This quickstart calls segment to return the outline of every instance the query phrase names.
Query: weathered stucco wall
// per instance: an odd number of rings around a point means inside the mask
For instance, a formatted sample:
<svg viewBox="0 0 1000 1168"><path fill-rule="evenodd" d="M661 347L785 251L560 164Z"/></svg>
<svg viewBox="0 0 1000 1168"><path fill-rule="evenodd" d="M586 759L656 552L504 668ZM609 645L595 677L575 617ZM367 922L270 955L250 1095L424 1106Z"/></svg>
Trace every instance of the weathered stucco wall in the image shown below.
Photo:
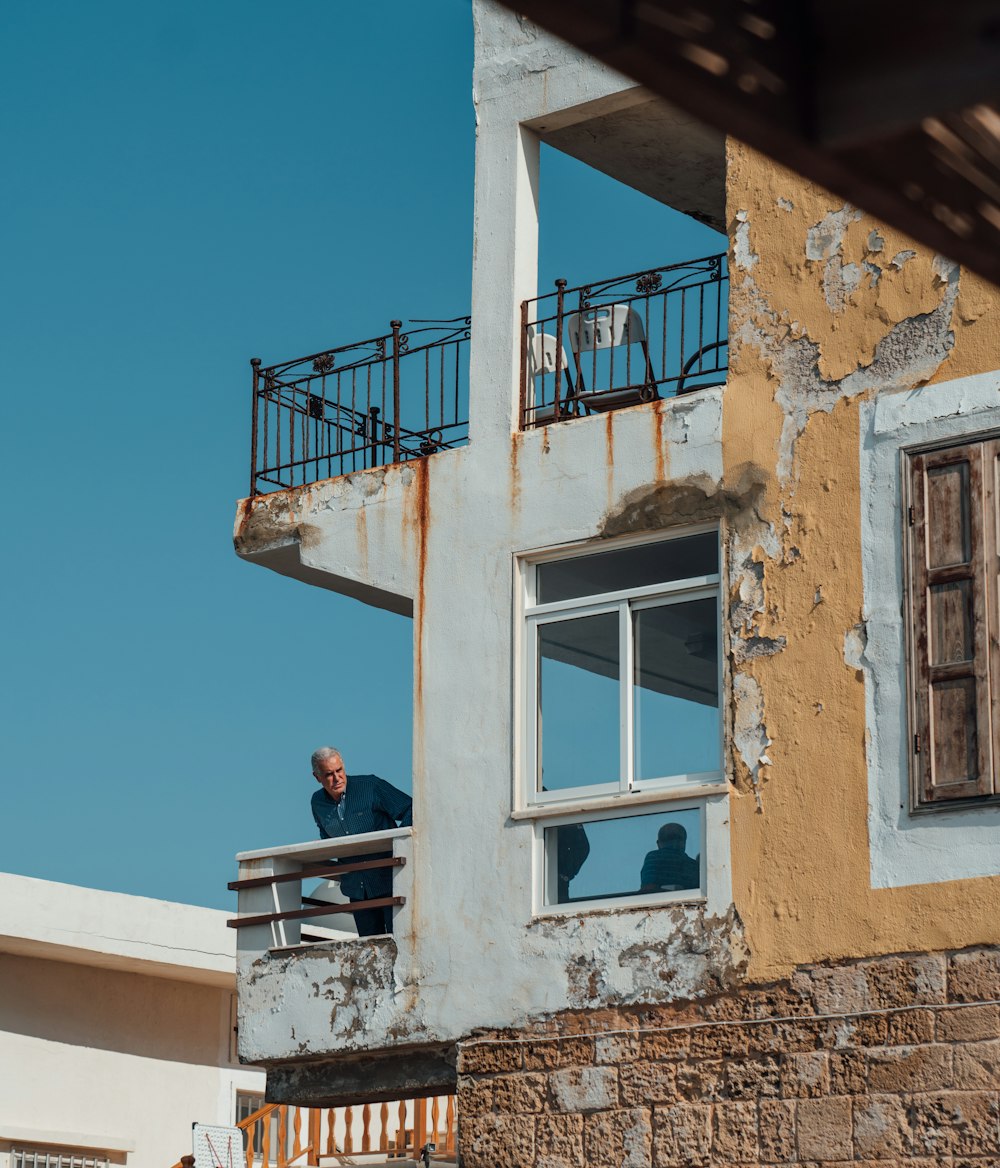
<svg viewBox="0 0 1000 1168"><path fill-rule="evenodd" d="M785 976L802 964L896 952L954 949L999 941L997 876L873 888L868 822L869 725L862 545L861 406L876 397L940 387L999 365L996 291L735 143L729 147L727 213L731 245L731 366L727 387L518 433L519 303L535 294L538 222L538 139L525 125L561 109L620 101L626 82L483 0L474 5L478 22L476 236L470 357L471 445L411 465L364 472L241 505L236 531L239 554L300 578L414 615L413 884L394 944L373 961L356 953L317 950L247 958L242 1055L273 1062L451 1041L479 1027L516 1029L566 1011L674 1002ZM729 779L708 802L708 883L705 903L532 918L537 826L519 805L517 685L520 637L514 562L522 553L717 520L724 535L723 597ZM1000 426L1000 411L984 407L984 425Z"/></svg>
<svg viewBox="0 0 1000 1168"><path fill-rule="evenodd" d="M723 451L727 477L748 464L764 470L758 511L764 536L752 551L761 585L748 626L780 648L736 665L737 724L741 693L752 692L768 764L753 768L745 751L736 750L732 832L735 905L747 928L751 976L779 976L801 962L890 951L947 948L997 940L1000 884L997 878L872 889L869 860L865 696L859 403L882 394L977 373L999 366L998 292L739 144L730 145L728 208L733 250L731 285L731 368L723 416ZM1000 425L1000 410L981 424Z"/></svg>

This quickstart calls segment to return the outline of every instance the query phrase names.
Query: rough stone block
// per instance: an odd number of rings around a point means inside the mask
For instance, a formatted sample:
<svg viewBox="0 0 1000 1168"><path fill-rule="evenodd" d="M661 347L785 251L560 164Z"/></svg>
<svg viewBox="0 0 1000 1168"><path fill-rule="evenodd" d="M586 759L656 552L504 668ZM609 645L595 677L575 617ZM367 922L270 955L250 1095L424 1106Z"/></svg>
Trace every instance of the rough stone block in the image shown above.
<svg viewBox="0 0 1000 1168"><path fill-rule="evenodd" d="M638 1057L648 1060L673 1059L682 1059L688 1056L690 1044L690 1030L668 1030L658 1033L640 1035Z"/></svg>
<svg viewBox="0 0 1000 1168"><path fill-rule="evenodd" d="M653 1110L653 1143L654 1163L660 1168L698 1168L709 1163L711 1143L711 1106L704 1104L679 1104Z"/></svg>
<svg viewBox="0 0 1000 1168"><path fill-rule="evenodd" d="M956 1002L976 1002L1000 998L1000 949L968 951L951 955L948 964L948 1000Z"/></svg>
<svg viewBox="0 0 1000 1168"><path fill-rule="evenodd" d="M791 1098L819 1097L830 1093L830 1081L827 1053L820 1051L814 1051L805 1053L789 1054L782 1061L780 1071L781 1096Z"/></svg>
<svg viewBox="0 0 1000 1168"><path fill-rule="evenodd" d="M725 1089L728 1096L733 1099L754 1099L778 1096L780 1092L780 1065L778 1059L773 1056L764 1056L733 1062L726 1065Z"/></svg>
<svg viewBox="0 0 1000 1168"><path fill-rule="evenodd" d="M997 1097L995 1092L963 1092L950 1091L916 1095L913 1099L913 1146L915 1154L952 1155L994 1155L1000 1151L1000 1137L997 1120Z"/></svg>
<svg viewBox="0 0 1000 1168"><path fill-rule="evenodd" d="M853 1101L853 1133L855 1153L859 1156L881 1159L910 1154L911 1146L911 1136L909 1115L904 1101L897 1096L885 1095L874 1095Z"/></svg>
<svg viewBox="0 0 1000 1168"><path fill-rule="evenodd" d="M564 1112L586 1112L615 1109L618 1105L618 1073L616 1068L605 1066L575 1067L554 1071L548 1078L556 1108Z"/></svg>
<svg viewBox="0 0 1000 1168"><path fill-rule="evenodd" d="M645 1109L630 1109L615 1111L593 1113L584 1117L584 1158L582 1163L607 1168L651 1168L652 1146L651 1113Z"/></svg>
<svg viewBox="0 0 1000 1168"><path fill-rule="evenodd" d="M749 1039L744 1027L729 1025L696 1027L690 1031L690 1058L712 1058L745 1056L749 1050Z"/></svg>
<svg viewBox="0 0 1000 1168"><path fill-rule="evenodd" d="M1000 1038L1000 1006L993 1005L985 1006L969 1005L941 1011L936 1015L936 1037L939 1042L972 1042Z"/></svg>
<svg viewBox="0 0 1000 1168"><path fill-rule="evenodd" d="M868 1015L844 1019L838 1019L827 1023L827 1040L825 1045L838 1048L883 1046L887 1044L888 1034L888 1019L883 1015Z"/></svg>
<svg viewBox="0 0 1000 1168"><path fill-rule="evenodd" d="M460 1123L458 1142L464 1168L523 1168L534 1163L534 1126L531 1122L525 1123L522 1117L505 1115L489 1115L463 1118Z"/></svg>
<svg viewBox="0 0 1000 1168"><path fill-rule="evenodd" d="M595 1043L595 1056L597 1064L606 1065L615 1065L640 1058L640 1037L635 1034L619 1034L597 1036Z"/></svg>
<svg viewBox="0 0 1000 1168"><path fill-rule="evenodd" d="M826 1027L823 1022L803 1020L799 1021L755 1024L747 1027L748 1043L749 1051L754 1054L767 1053L781 1054L814 1050L825 1044Z"/></svg>
<svg viewBox="0 0 1000 1168"><path fill-rule="evenodd" d="M623 1065L619 1070L619 1090L621 1102L624 1107L647 1107L654 1103L667 1103L677 1101L677 1064L670 1062L636 1062Z"/></svg>
<svg viewBox="0 0 1000 1168"><path fill-rule="evenodd" d="M936 1091L949 1088L952 1084L952 1047L938 1044L929 1046L888 1048L868 1052L869 1067L868 1082L869 1090L874 1093Z"/></svg>
<svg viewBox="0 0 1000 1168"><path fill-rule="evenodd" d="M858 1013L870 1008L869 985L863 969L856 965L830 967L818 967L799 971L792 977L792 985L801 993L810 997L816 1014L847 1014Z"/></svg>
<svg viewBox="0 0 1000 1168"><path fill-rule="evenodd" d="M595 1060L595 1042L593 1038L574 1036L551 1041L526 1044L523 1049L524 1053L524 1069L529 1070L548 1070L570 1066L592 1065Z"/></svg>
<svg viewBox="0 0 1000 1168"><path fill-rule="evenodd" d="M548 1113L537 1116L535 1120L535 1143L536 1155L540 1160L544 1158L555 1168L556 1164L565 1165L569 1168L575 1168L583 1162L583 1117L579 1115L563 1115Z"/></svg>
<svg viewBox="0 0 1000 1168"><path fill-rule="evenodd" d="M934 1040L935 1026L934 1011L927 1009L904 1010L889 1016L887 1020L887 1032L886 1045L914 1045L922 1043L929 1043Z"/></svg>
<svg viewBox="0 0 1000 1168"><path fill-rule="evenodd" d="M714 1100L723 1097L725 1072L722 1060L705 1060L700 1062L682 1063L677 1067L676 1082L677 1093L682 1099L693 1102Z"/></svg>
<svg viewBox="0 0 1000 1168"><path fill-rule="evenodd" d="M795 1103L791 1101L764 1099L759 1102L759 1135L760 1159L762 1163L787 1163L796 1160Z"/></svg>
<svg viewBox="0 0 1000 1168"><path fill-rule="evenodd" d="M522 1069L523 1061L523 1050L520 1044L512 1043L500 1045L473 1045L461 1048L459 1052L457 1069L460 1074L490 1074L515 1071Z"/></svg>
<svg viewBox="0 0 1000 1168"><path fill-rule="evenodd" d="M867 1088L868 1064L867 1052L859 1050L832 1051L828 1057L828 1063L831 1095L855 1095L864 1093Z"/></svg>
<svg viewBox="0 0 1000 1168"><path fill-rule="evenodd" d="M822 1161L849 1160L852 1156L852 1100L841 1097L803 1100L798 1103L796 1109L796 1122L799 1154L802 1159Z"/></svg>
<svg viewBox="0 0 1000 1168"><path fill-rule="evenodd" d="M954 1048L954 1087L958 1090L1000 1090L1000 1040L987 1041L958 1045Z"/></svg>
<svg viewBox="0 0 1000 1168"><path fill-rule="evenodd" d="M540 1074L507 1074L472 1082L459 1092L459 1108L463 1114L472 1116L493 1113L504 1115L515 1113L523 1114L540 1112L545 1108L546 1090L546 1077Z"/></svg>
<svg viewBox="0 0 1000 1168"><path fill-rule="evenodd" d="M716 1162L731 1163L750 1163L759 1160L757 1104L752 1102L724 1102L714 1104L712 1122L712 1147L713 1157Z"/></svg>
<svg viewBox="0 0 1000 1168"><path fill-rule="evenodd" d="M938 1004L946 1001L947 962L943 953L903 956L893 956L862 963L869 988L870 999L874 1008L894 1008L916 1005Z"/></svg>

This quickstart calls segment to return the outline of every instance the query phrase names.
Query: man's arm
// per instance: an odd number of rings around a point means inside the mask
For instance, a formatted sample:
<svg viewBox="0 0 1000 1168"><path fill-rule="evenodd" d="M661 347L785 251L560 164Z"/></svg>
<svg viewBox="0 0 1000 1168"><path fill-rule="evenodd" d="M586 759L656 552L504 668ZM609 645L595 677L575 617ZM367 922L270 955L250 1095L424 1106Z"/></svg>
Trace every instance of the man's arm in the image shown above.
<svg viewBox="0 0 1000 1168"><path fill-rule="evenodd" d="M319 830L319 838L324 839L332 838L326 830L322 822L318 813L315 801L311 801L310 805L312 814L317 827Z"/></svg>
<svg viewBox="0 0 1000 1168"><path fill-rule="evenodd" d="M399 790L384 780L377 778L376 783L377 800L382 809L401 827L412 826L412 797Z"/></svg>

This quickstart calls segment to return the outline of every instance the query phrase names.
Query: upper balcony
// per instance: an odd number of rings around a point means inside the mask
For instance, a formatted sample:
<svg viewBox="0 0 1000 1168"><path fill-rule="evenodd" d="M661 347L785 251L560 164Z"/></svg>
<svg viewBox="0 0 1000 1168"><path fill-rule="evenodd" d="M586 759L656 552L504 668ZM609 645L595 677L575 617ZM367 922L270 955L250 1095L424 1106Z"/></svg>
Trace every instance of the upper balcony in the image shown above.
<svg viewBox="0 0 1000 1168"><path fill-rule="evenodd" d="M406 332L398 319L384 335L265 367L253 358L251 496L302 486L351 472L412 460L465 445L469 439L469 346L471 317L443 321L410 320ZM725 382L727 365L728 271L725 254L649 269L568 289L566 280L556 280L556 292L521 303L519 425L529 428L685 394Z"/></svg>
<svg viewBox="0 0 1000 1168"><path fill-rule="evenodd" d="M728 360L728 271L725 253L670 266L645 270L568 289L564 279L555 280L556 291L521 304L521 426L528 428L674 396L725 383Z"/></svg>

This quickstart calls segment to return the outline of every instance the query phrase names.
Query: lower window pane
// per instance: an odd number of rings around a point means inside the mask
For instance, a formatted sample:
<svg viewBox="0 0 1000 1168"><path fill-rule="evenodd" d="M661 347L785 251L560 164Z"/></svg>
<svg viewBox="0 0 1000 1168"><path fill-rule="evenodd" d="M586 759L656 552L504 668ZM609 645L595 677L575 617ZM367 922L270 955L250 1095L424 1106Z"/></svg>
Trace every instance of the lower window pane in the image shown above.
<svg viewBox="0 0 1000 1168"><path fill-rule="evenodd" d="M651 813L551 827L544 830L546 905L622 897L655 892L700 891L701 809L693 808L680 811Z"/></svg>

